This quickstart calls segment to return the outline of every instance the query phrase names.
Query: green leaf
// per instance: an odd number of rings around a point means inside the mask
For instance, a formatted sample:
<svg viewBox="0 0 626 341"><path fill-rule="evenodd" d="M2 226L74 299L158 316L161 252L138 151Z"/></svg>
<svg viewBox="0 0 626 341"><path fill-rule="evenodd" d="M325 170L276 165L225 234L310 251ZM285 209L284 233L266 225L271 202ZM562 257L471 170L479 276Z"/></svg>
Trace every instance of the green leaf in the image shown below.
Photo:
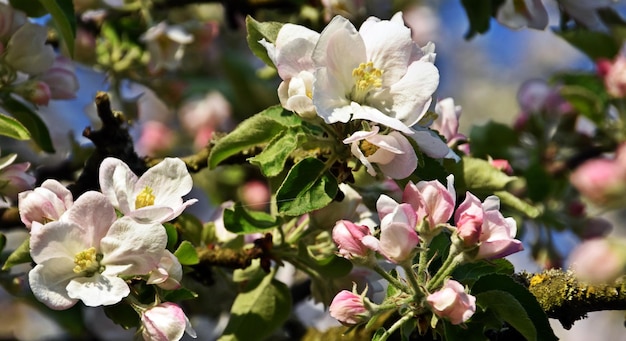
<svg viewBox="0 0 626 341"><path fill-rule="evenodd" d="M270 177L279 175L283 170L285 163L293 151L298 147L299 135L303 137L303 134L297 134L302 130L294 128L288 128L281 134L272 139L270 142L261 153L249 159L250 163L257 165L265 176Z"/></svg>
<svg viewBox="0 0 626 341"><path fill-rule="evenodd" d="M529 341L533 341L537 340L537 331L534 325L523 306L520 303L511 293L500 290L489 290L476 295L477 305L484 309L489 309L493 311L496 316L509 324L521 334Z"/></svg>
<svg viewBox="0 0 626 341"><path fill-rule="evenodd" d="M67 47L69 53L73 58L74 52L74 47L76 32L76 19L74 9L73 0L39 0L40 2L51 15L57 28Z"/></svg>
<svg viewBox="0 0 626 341"><path fill-rule="evenodd" d="M306 158L297 163L289 172L276 193L276 199L279 213L290 216L298 216L326 206L333 200L338 191L338 186L336 178L326 169L326 165L321 161L315 158Z"/></svg>
<svg viewBox="0 0 626 341"><path fill-rule="evenodd" d="M178 241L178 233L176 229L175 225L174 225L170 223L164 223L163 225L165 229L167 236L167 244L166 249L171 250L177 245Z"/></svg>
<svg viewBox="0 0 626 341"><path fill-rule="evenodd" d="M179 301L194 299L198 297L198 294L188 289L184 288L180 288L178 289L173 291L169 291L165 294L164 299L166 301L181 302Z"/></svg>
<svg viewBox="0 0 626 341"><path fill-rule="evenodd" d="M0 135L4 135L17 140L26 140L30 139L30 135L27 129L18 121L11 117L7 116L3 114L0 114Z"/></svg>
<svg viewBox="0 0 626 341"><path fill-rule="evenodd" d="M10 114L24 126L29 132L32 138L42 150L49 153L53 153L55 152L49 132L45 124L37 114L29 107L15 99L9 96L5 96L3 99L3 104Z"/></svg>
<svg viewBox="0 0 626 341"><path fill-rule="evenodd" d="M262 232L279 226L277 219L266 213L261 211L248 211L240 204L236 204L233 209L226 209L223 216L224 224L227 230L233 233L240 234L248 234L258 232Z"/></svg>
<svg viewBox="0 0 626 341"><path fill-rule="evenodd" d="M291 297L288 287L283 283L274 279L274 270L263 278L261 282L257 285L239 294L236 298L231 309L231 316L222 336L219 340L236 340L245 341L264 340L287 320L291 312Z"/></svg>
<svg viewBox="0 0 626 341"><path fill-rule="evenodd" d="M541 210L506 191L495 191L494 195L498 196L502 204L524 214L530 218L537 218L541 214Z"/></svg>
<svg viewBox="0 0 626 341"><path fill-rule="evenodd" d="M499 290L507 292L517 299L522 306L533 323L537 333L537 340L554 341L558 340L551 328L546 314L537 301L534 295L528 291L528 289L514 280L510 276L499 274L491 274L480 277L475 283L470 290L471 294L476 296L481 293L493 290Z"/></svg>
<svg viewBox="0 0 626 341"><path fill-rule="evenodd" d="M554 32L559 36L576 48L585 54L592 60L594 61L601 58L613 59L619 51L620 47L620 43L611 36L606 33L581 29L566 31Z"/></svg>
<svg viewBox="0 0 626 341"><path fill-rule="evenodd" d="M259 22L250 16L246 16L246 23L247 35L246 39L249 47L252 52L269 66L275 66L268 56L267 51L259 42L260 40L264 39L271 43L275 43L278 33L284 24L277 22Z"/></svg>
<svg viewBox="0 0 626 341"><path fill-rule="evenodd" d="M30 243L29 237L23 241L21 245L10 254L2 268L2 271L7 270L16 265L33 262L30 254L30 246L29 241Z"/></svg>
<svg viewBox="0 0 626 341"><path fill-rule="evenodd" d="M479 126L473 126L470 132L470 145L473 157L486 159L487 157L509 159L509 148L517 145L518 141L517 134L512 128L504 124L490 121L483 125Z"/></svg>
<svg viewBox="0 0 626 341"><path fill-rule="evenodd" d="M471 39L477 33L483 34L489 30L491 17L498 7L503 1L501 0L461 0L462 4L465 9L470 25L468 31L464 37L467 39Z"/></svg>
<svg viewBox="0 0 626 341"><path fill-rule="evenodd" d="M259 145L267 143L280 134L287 128L280 118L284 111L283 107L275 106L267 109L255 115L244 121L233 131L218 141L211 151L209 158L209 167L214 168L227 158Z"/></svg>
<svg viewBox="0 0 626 341"><path fill-rule="evenodd" d="M495 273L510 275L514 274L514 267L507 259L497 259L488 261L483 260L478 262L461 264L453 271L452 276L454 279L467 285L471 285L478 279L483 276Z"/></svg>
<svg viewBox="0 0 626 341"><path fill-rule="evenodd" d="M477 312L470 320L466 325L462 327L458 325L452 325L448 320L443 320L443 322L445 337L443 340L448 341L484 341L488 339L485 336L483 331L484 327L482 324L472 323L479 312Z"/></svg>
<svg viewBox="0 0 626 341"><path fill-rule="evenodd" d="M9 4L14 8L25 12L28 17L40 17L47 14L49 12L42 5L39 0L9 0Z"/></svg>
<svg viewBox="0 0 626 341"><path fill-rule="evenodd" d="M455 176L455 186L460 191L468 190L476 194L490 194L495 191L505 189L508 183L516 178L507 175L503 172L491 165L488 161L470 157L463 157L460 163L458 163L453 171Z"/></svg>
<svg viewBox="0 0 626 341"><path fill-rule="evenodd" d="M199 260L197 252L193 245L188 241L184 240L177 249L174 254L182 265L194 265L199 263Z"/></svg>

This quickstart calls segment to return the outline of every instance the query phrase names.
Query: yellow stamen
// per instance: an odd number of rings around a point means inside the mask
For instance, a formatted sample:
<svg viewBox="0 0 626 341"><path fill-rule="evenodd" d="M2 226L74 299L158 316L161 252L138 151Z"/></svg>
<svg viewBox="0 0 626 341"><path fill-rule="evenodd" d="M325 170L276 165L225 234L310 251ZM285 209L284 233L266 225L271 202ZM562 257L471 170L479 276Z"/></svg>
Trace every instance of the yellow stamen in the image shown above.
<svg viewBox="0 0 626 341"><path fill-rule="evenodd" d="M76 254L74 262L77 265L73 269L74 273L89 272L95 272L99 267L99 263L97 257L95 246L90 248Z"/></svg>
<svg viewBox="0 0 626 341"><path fill-rule="evenodd" d="M382 78L383 70L375 68L372 61L365 63L361 63L358 68L353 69L352 73L355 83L355 88L353 94L353 100L357 102L362 102L365 98L369 90L373 88L378 88L382 87Z"/></svg>
<svg viewBox="0 0 626 341"><path fill-rule="evenodd" d="M375 145L371 143L366 140L362 140L359 145L359 147L363 153L365 157L368 157L374 154L374 153L380 148Z"/></svg>
<svg viewBox="0 0 626 341"><path fill-rule="evenodd" d="M153 189L148 186L146 186L137 196L135 202L135 209L137 209L148 206L154 205L155 197L153 194Z"/></svg>

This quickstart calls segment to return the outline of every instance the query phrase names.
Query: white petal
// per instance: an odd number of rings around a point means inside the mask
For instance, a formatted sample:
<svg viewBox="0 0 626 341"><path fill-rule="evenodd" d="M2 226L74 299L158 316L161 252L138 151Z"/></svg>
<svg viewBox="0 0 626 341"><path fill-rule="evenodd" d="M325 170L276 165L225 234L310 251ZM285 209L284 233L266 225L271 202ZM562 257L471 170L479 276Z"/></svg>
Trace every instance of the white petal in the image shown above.
<svg viewBox="0 0 626 341"><path fill-rule="evenodd" d="M428 129L424 128L420 128L420 130L413 129L414 134L409 137L414 139L422 152L433 158L447 158L451 150L443 140L434 132Z"/></svg>
<svg viewBox="0 0 626 341"><path fill-rule="evenodd" d="M402 179L410 176L417 167L418 160L415 152L410 142L398 132L393 132L388 135L395 137L396 142L403 153L395 156L393 160L387 164L379 163L379 167L384 174L394 179Z"/></svg>
<svg viewBox="0 0 626 341"><path fill-rule="evenodd" d="M92 191L88 191L80 196L74 203L72 207L61 217L61 220L70 222L82 228L84 234L83 239L86 245L92 246L96 246L99 242L106 234L110 227L117 218L114 207L104 195L98 192Z"/></svg>
<svg viewBox="0 0 626 341"><path fill-rule="evenodd" d="M358 131L354 133L350 136L342 141L345 144L347 144L355 142L372 137L377 135L379 131L379 127L377 126L372 126L370 131Z"/></svg>
<svg viewBox="0 0 626 341"><path fill-rule="evenodd" d="M68 284L76 275L72 270L74 266L73 259L61 258L53 258L35 266L28 274L29 283L31 290L37 299L52 309L60 310L67 309L75 304L78 300L69 297L66 288Z"/></svg>
<svg viewBox="0 0 626 341"><path fill-rule="evenodd" d="M315 73L315 81L313 87L313 104L319 116L327 123L343 122L344 123L348 122L352 116L352 109L349 101L346 96L347 91L344 85L339 82L326 68L320 68Z"/></svg>
<svg viewBox="0 0 626 341"><path fill-rule="evenodd" d="M30 247L31 251L31 257L36 263L41 264L50 259L63 258L73 262L76 254L98 244L92 244L86 237L86 231L80 226L69 222L57 221L48 223L44 227L35 229L31 231Z"/></svg>
<svg viewBox="0 0 626 341"><path fill-rule="evenodd" d="M115 158L107 158L100 164L99 176L100 184L102 193L106 196L113 205L125 214L131 212L131 207L134 208L134 202L135 198L132 197L134 188L138 178L123 161Z"/></svg>
<svg viewBox="0 0 626 341"><path fill-rule="evenodd" d="M69 296L74 299L80 299L85 305L93 307L104 305L111 305L119 302L130 293L130 289L124 280L118 277L110 276L105 276L98 273L91 277L81 277L71 280L67 286L67 291Z"/></svg>
<svg viewBox="0 0 626 341"><path fill-rule="evenodd" d="M400 131L407 134L413 134L412 130L405 124L399 120L395 118L385 114L375 107L365 105L361 105L355 102L351 102L350 108L353 114L351 119L362 119L381 124L393 129Z"/></svg>
<svg viewBox="0 0 626 341"><path fill-rule="evenodd" d="M154 205L161 206L167 206L173 208L182 205L182 196L190 192L193 185L193 181L183 161L177 158L167 158L144 173L139 179L135 185L135 193L138 193L146 187L150 187L153 191L154 198ZM133 202L132 207L135 207Z"/></svg>
<svg viewBox="0 0 626 341"><path fill-rule="evenodd" d="M399 80L406 72L415 44L412 40L410 29L401 23L384 20L374 23L368 20L368 25L364 24L359 31L366 47L367 61L372 61L375 67L383 70L383 86L389 86Z"/></svg>
<svg viewBox="0 0 626 341"><path fill-rule="evenodd" d="M165 230L161 224L139 224L129 217L122 217L112 225L106 237L101 240L101 251L103 254L103 258L101 262L106 267L103 274L108 275L120 274L129 275L142 275L148 273L157 266L165 248L167 241Z"/></svg>

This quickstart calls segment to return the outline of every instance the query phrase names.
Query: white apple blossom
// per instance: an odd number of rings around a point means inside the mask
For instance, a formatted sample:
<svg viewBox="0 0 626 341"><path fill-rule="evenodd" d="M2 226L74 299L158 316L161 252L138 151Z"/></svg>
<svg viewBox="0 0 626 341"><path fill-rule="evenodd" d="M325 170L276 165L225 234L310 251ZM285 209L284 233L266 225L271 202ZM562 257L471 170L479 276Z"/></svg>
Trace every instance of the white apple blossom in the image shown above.
<svg viewBox="0 0 626 341"><path fill-rule="evenodd" d="M101 163L99 175L102 193L109 199L111 203L125 215L129 216L141 222L165 222L173 219L182 213L186 207L197 202L197 199L190 199L184 202L182 196L190 192L193 184L192 179L183 161L177 158L167 158L144 173L141 177L137 177L123 161L115 158L107 158Z"/></svg>
<svg viewBox="0 0 626 341"><path fill-rule="evenodd" d="M313 53L313 59L316 67L313 97L313 103L318 113L327 123L344 122L357 119L362 119L378 123L408 134L414 134L409 128L417 123L429 107L432 95L439 83L439 73L434 64L434 47L431 43L422 48L412 41L410 29L404 25L401 13L397 13L391 20L383 20L373 17L364 22L359 31L345 18L337 15L323 31Z"/></svg>
<svg viewBox="0 0 626 341"><path fill-rule="evenodd" d="M312 54L320 34L303 26L288 23L282 26L277 36L275 44L270 43L263 39L259 43L265 47L283 82L279 85L278 93L281 104L285 109L293 111L305 118L315 117L316 113L312 102L314 77L313 73L315 69L312 58Z"/></svg>
<svg viewBox="0 0 626 341"><path fill-rule="evenodd" d="M111 305L117 303L129 294L130 290L122 276L146 275L157 266L166 246L167 236L164 228L159 224L141 224L128 217L123 217L118 220L114 208L105 196L98 192L92 191L85 193L76 200L73 205L58 221L51 222L42 227L38 222L33 223L30 240L31 256L36 265L29 273L30 288L37 299L51 308L59 310L71 307L80 299L87 306Z"/></svg>
<svg viewBox="0 0 626 341"><path fill-rule="evenodd" d="M17 30L11 37L7 44L5 58L5 62L15 69L22 72L32 75L40 74L46 71L53 65L55 57L54 51L51 45L46 44L47 36L47 29L42 26L27 22Z"/></svg>
<svg viewBox="0 0 626 341"><path fill-rule="evenodd" d="M353 155L357 157L366 168L368 173L373 176L377 174L375 169L372 164L376 163L382 172L389 177L396 179L400 179L408 177L417 168L417 156L410 142L399 132L393 131L387 135L379 134L379 126L373 126L371 131L359 131L354 133L349 137L343 140L344 143L351 144L351 151Z"/></svg>
<svg viewBox="0 0 626 341"><path fill-rule="evenodd" d="M139 38L146 43L147 48L150 53L150 67L153 72L157 72L164 68L169 71L176 70L179 66L184 53L184 46L190 44L194 39L192 35L185 31L184 27L177 25L170 25L165 22L161 22L149 29Z"/></svg>

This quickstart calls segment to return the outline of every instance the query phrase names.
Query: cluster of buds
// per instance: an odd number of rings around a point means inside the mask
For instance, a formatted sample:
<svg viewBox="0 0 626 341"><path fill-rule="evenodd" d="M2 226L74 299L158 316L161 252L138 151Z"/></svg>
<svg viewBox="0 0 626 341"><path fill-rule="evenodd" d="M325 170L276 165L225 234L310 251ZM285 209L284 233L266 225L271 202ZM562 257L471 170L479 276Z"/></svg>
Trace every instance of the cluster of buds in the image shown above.
<svg viewBox="0 0 626 341"><path fill-rule="evenodd" d="M429 312L438 318L448 319L452 324L464 324L476 311L475 299L462 284L450 278L452 272L459 264L486 259L495 259L504 257L523 249L521 242L515 239L516 223L512 218L504 218L499 209L499 199L493 195L482 202L475 196L468 192L464 201L455 209L456 195L453 185L454 176L449 176L447 188L437 181L421 181L416 184L410 183L406 186L400 204L384 194L379 198L376 205L381 227L377 230L345 220L337 221L332 234L341 256L351 259L354 263L372 268L387 280L401 294L389 296L379 306L368 301L363 293L343 291L336 296L331 305L331 315L344 324L360 324L367 318L385 310L398 309L401 315L419 316ZM446 259L436 273L429 275L427 253L431 240L443 233L448 234L451 245ZM404 276L392 275L380 267L376 255L383 256L386 260L399 266L404 270ZM415 265L413 260L419 258L419 264ZM454 225L448 223L454 216Z"/></svg>

